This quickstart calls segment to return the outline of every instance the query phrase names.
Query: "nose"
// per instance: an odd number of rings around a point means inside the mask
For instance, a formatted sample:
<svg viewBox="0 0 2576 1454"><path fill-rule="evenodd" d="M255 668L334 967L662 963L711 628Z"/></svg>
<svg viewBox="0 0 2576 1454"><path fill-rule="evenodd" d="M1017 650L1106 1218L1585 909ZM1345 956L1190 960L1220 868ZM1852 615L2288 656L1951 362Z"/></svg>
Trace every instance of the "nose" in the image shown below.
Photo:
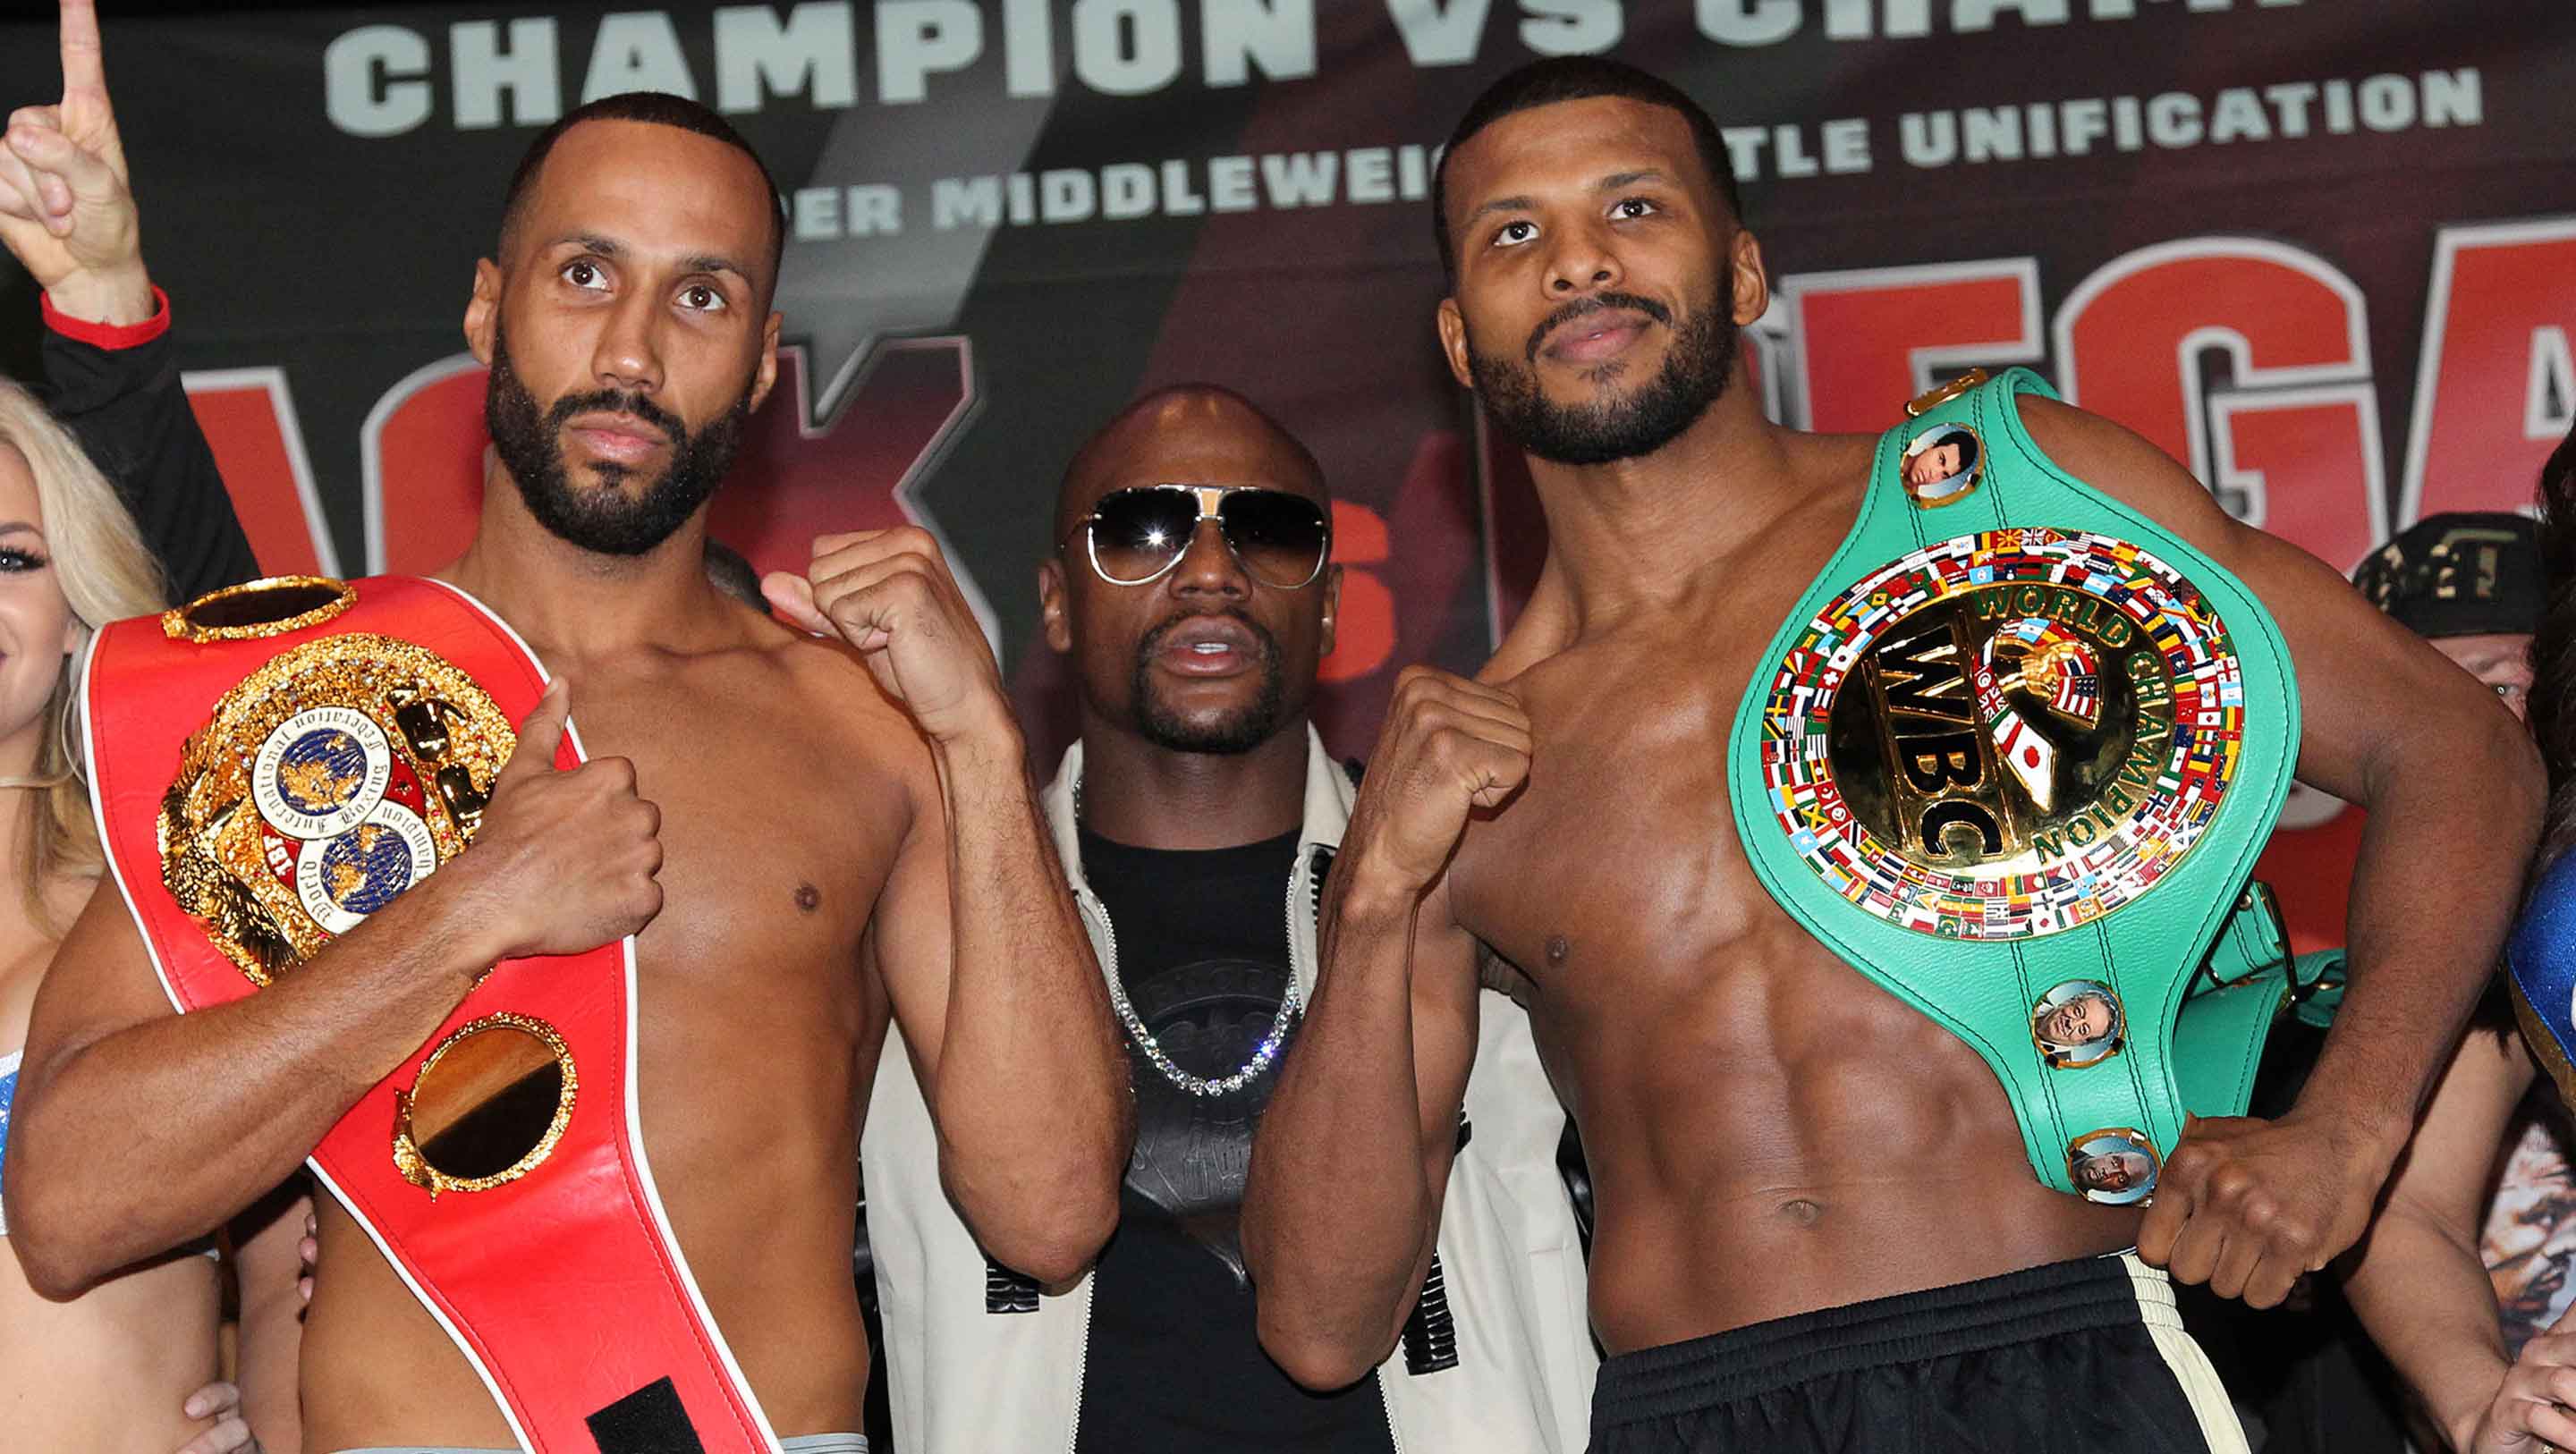
<svg viewBox="0 0 2576 1454"><path fill-rule="evenodd" d="M1558 232L1548 262L1544 284L1550 296L1561 298L1615 287L1623 274L1608 229L1597 224L1569 227Z"/></svg>
<svg viewBox="0 0 2576 1454"><path fill-rule="evenodd" d="M1249 581L1229 544L1224 540L1217 520L1204 518L1197 523L1187 549L1171 574L1172 591L1183 597L1214 596L1238 600L1248 594Z"/></svg>
<svg viewBox="0 0 2576 1454"><path fill-rule="evenodd" d="M658 298L648 290L638 289L628 293L606 317L594 348L593 375L606 387L646 394L656 393L663 379L658 333L663 316Z"/></svg>

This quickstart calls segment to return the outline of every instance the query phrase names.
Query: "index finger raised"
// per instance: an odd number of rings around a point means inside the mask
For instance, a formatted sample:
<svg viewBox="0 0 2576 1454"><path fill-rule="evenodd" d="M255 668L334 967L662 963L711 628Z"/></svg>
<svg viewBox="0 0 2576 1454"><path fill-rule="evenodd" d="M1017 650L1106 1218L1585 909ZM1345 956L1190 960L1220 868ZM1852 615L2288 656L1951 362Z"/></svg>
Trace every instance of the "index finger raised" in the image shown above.
<svg viewBox="0 0 2576 1454"><path fill-rule="evenodd" d="M78 90L105 91L103 49L94 0L61 0L59 11L60 61L66 95Z"/></svg>

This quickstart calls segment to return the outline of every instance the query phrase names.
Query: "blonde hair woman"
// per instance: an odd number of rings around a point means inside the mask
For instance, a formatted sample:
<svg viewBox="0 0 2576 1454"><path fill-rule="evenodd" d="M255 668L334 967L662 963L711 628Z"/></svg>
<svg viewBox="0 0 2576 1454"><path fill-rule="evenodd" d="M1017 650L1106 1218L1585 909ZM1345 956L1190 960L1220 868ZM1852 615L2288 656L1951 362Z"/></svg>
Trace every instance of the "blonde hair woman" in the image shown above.
<svg viewBox="0 0 2576 1454"><path fill-rule="evenodd" d="M0 1139L31 1005L61 935L98 880L104 862L79 771L74 673L91 631L108 620L151 612L164 604L159 571L117 494L70 437L22 387L0 381ZM211 1449L240 1442L185 1412L194 1392L218 1375L219 1268L210 1258L183 1251L111 1278L70 1303L50 1302L31 1289L14 1257L0 1258L0 1408L9 1409L12 1443L42 1449L170 1449L212 1433Z"/></svg>
<svg viewBox="0 0 2576 1454"><path fill-rule="evenodd" d="M140 228L105 81L96 16L88 0L62 0L60 104L17 106L0 141L0 242L43 290L47 323L40 352L64 417L75 419L96 448L114 451L120 493L24 391L0 384L0 783L0 972L0 1138L5 1138L31 1002L71 916L101 872L102 858L77 765L71 676L90 630L105 621L158 608L163 589L155 557L187 596L258 573L177 377L165 308L140 257ZM236 1359L250 1393L217 1382L217 1267L190 1255L127 1271L68 1304L35 1296L14 1254L0 1253L0 1440L8 1448L154 1450L226 1454L264 1441L268 1454L294 1454L300 1443L296 1389L300 1318L297 1230L307 1221L298 1178L233 1223L241 1309Z"/></svg>

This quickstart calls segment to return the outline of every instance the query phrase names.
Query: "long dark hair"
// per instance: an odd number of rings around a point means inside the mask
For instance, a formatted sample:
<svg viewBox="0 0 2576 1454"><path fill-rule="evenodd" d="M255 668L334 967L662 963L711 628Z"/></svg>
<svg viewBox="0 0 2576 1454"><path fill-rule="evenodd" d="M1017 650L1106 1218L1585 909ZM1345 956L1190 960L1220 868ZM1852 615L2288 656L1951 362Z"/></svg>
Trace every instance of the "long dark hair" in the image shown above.
<svg viewBox="0 0 2576 1454"><path fill-rule="evenodd" d="M2534 679L2528 703L2529 723L2547 768L2550 795L2539 860L2544 865L2576 844L2576 428L2572 428L2541 470L2538 491L2540 514L2539 546L2546 601L2532 647Z"/></svg>

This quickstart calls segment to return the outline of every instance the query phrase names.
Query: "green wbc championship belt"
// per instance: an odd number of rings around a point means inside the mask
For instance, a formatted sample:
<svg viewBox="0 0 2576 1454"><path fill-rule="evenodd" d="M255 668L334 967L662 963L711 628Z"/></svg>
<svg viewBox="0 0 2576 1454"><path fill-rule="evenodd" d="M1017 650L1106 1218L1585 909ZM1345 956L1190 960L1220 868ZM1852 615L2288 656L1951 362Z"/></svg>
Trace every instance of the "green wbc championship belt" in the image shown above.
<svg viewBox="0 0 2576 1454"><path fill-rule="evenodd" d="M1977 1049L2009 1094L2035 1172L2048 1186L2116 1205L2145 1200L2188 1112L2240 1113L2263 1037L2290 987L2267 897L2247 877L2287 794L2299 721L2291 661L2275 623L2243 584L2173 534L2056 468L2024 433L2015 396L2052 393L2035 374L2016 368L1989 383L1975 374L1908 406L1912 419L1881 437L1855 527L1773 641L1733 725L1727 769L1738 829L1757 874L1776 901L1849 964Z"/></svg>

